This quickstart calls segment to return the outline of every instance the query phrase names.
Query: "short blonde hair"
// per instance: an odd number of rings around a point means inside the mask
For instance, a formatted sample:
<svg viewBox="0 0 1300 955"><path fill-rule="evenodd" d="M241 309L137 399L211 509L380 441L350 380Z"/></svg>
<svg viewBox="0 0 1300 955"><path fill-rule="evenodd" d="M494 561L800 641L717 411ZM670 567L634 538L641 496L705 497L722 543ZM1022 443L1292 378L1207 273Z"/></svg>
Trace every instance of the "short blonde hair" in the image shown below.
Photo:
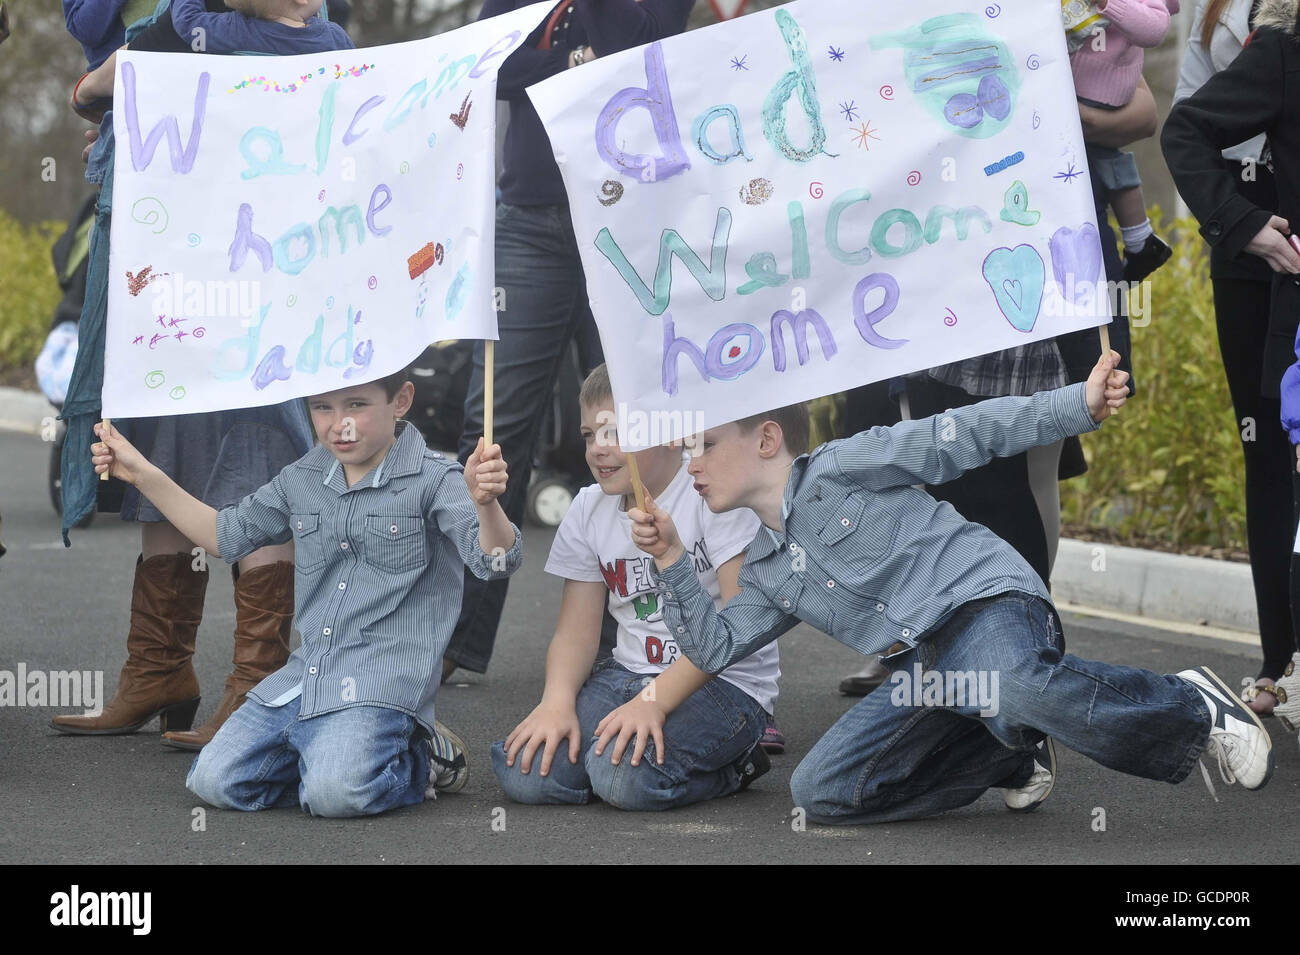
<svg viewBox="0 0 1300 955"><path fill-rule="evenodd" d="M606 364L602 363L592 370L582 384L579 396L580 404L589 407L594 407L612 401L612 389Z"/></svg>

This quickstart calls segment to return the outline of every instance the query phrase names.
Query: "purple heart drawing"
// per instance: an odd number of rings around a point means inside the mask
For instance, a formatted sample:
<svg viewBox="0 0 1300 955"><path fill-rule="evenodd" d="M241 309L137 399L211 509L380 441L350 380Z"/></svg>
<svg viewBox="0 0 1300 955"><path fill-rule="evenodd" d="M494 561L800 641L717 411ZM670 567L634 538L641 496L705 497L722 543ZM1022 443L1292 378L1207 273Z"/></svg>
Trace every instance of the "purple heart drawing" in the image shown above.
<svg viewBox="0 0 1300 955"><path fill-rule="evenodd" d="M1077 305L1086 304L1080 300L1096 295L1095 285L1101 273L1103 265L1102 249L1097 228L1092 223L1086 223L1077 230L1066 227L1059 228L1050 239L1049 246L1053 267L1053 275L1063 297Z"/></svg>

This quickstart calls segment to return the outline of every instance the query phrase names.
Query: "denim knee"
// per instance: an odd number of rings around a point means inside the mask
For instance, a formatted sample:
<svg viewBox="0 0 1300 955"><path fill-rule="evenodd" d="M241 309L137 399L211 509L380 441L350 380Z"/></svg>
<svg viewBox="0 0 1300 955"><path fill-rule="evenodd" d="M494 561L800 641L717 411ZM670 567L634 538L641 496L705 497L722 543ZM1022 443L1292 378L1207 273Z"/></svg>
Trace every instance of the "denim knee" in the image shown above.
<svg viewBox="0 0 1300 955"><path fill-rule="evenodd" d="M617 808L630 811L652 811L673 808L677 803L677 798L669 780L654 763L653 749L648 747L638 766L631 765L631 745L618 766L612 764L609 750L597 757L593 746L587 753L586 766L592 789L601 800Z"/></svg>
<svg viewBox="0 0 1300 955"><path fill-rule="evenodd" d="M491 748L491 759L493 770L505 794L511 801L531 805L554 804L580 805L589 801L590 787L582 761L575 765L569 762L567 741L555 754L550 771L545 777L540 773L541 749L534 756L530 772L526 774L522 772L522 755L517 755L514 767L507 765L507 756L503 741L496 741Z"/></svg>
<svg viewBox="0 0 1300 955"><path fill-rule="evenodd" d="M830 799L828 788L824 779L824 774L809 753L796 767L791 776L790 789L793 806L804 810L808 817L818 821L861 810L859 808L842 805Z"/></svg>
<svg viewBox="0 0 1300 955"><path fill-rule="evenodd" d="M371 781L346 778L331 774L309 774L302 779L299 798L302 809L316 817L347 818L370 814L369 806L374 802Z"/></svg>
<svg viewBox="0 0 1300 955"><path fill-rule="evenodd" d="M215 807L223 809L235 809L240 808L230 795L228 767L218 764L218 760L210 755L211 751L206 747L195 758L187 775L186 787L203 801Z"/></svg>

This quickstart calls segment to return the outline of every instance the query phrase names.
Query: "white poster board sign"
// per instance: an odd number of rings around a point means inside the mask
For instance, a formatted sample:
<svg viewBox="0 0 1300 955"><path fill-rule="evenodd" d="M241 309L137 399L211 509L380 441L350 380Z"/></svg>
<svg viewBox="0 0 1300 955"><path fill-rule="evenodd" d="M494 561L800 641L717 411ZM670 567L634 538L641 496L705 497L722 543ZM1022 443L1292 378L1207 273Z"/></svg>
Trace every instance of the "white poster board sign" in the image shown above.
<svg viewBox="0 0 1300 955"><path fill-rule="evenodd" d="M494 235L497 70L552 6L544 2L428 39L380 47L283 57L120 53L114 106L115 168L103 414L114 417L180 414L268 404L343 387L400 370L435 340L496 337Z"/></svg>
<svg viewBox="0 0 1300 955"><path fill-rule="evenodd" d="M802 0L595 61L529 88L564 176L591 298L620 411L636 412L646 428L620 429L620 442L628 450L676 437L682 420L704 427L863 384L1105 323L1110 314L1092 195L1059 9L1051 2L1011 6L961 0L916 0L905 5Z"/></svg>

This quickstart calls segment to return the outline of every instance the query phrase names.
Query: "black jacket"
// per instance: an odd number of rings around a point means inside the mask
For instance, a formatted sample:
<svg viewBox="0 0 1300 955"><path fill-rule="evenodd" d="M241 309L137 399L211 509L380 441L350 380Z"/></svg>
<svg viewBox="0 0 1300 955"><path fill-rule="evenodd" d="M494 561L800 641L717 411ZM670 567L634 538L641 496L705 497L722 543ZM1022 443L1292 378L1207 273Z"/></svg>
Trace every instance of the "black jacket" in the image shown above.
<svg viewBox="0 0 1300 955"><path fill-rule="evenodd" d="M1172 108L1162 133L1162 149L1178 190L1200 223L1202 235L1218 253L1230 259L1251 255L1243 250L1275 213L1285 218L1300 235L1300 39L1296 29L1298 0L1263 0L1256 21L1258 28L1238 58L1226 69L1212 77L1199 91ZM1278 397L1282 374L1295 359L1293 345L1300 320L1300 278L1276 273L1273 279L1269 334L1265 348L1262 391L1268 397ZM1268 135L1278 196L1278 209L1259 208L1239 190L1238 177L1222 161L1221 150L1263 132Z"/></svg>

